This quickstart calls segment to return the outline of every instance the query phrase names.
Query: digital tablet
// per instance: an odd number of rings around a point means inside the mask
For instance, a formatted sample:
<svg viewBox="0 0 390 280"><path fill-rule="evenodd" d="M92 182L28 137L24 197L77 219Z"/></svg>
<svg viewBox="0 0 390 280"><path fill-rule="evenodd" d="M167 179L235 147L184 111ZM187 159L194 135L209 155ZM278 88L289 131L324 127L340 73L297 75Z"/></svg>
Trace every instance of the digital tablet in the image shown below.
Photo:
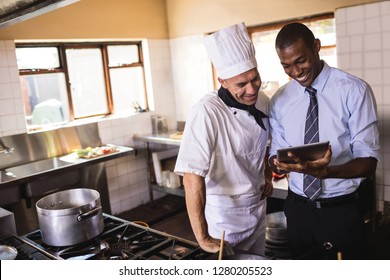
<svg viewBox="0 0 390 280"><path fill-rule="evenodd" d="M295 146L281 149L277 150L277 157L278 161L285 163L294 163L294 161L288 156L288 152L290 152L294 154L298 157L304 160L309 160L311 161L316 160L322 158L325 154L327 150L329 145L329 141L325 141L327 142L319 142L307 144L300 146Z"/></svg>

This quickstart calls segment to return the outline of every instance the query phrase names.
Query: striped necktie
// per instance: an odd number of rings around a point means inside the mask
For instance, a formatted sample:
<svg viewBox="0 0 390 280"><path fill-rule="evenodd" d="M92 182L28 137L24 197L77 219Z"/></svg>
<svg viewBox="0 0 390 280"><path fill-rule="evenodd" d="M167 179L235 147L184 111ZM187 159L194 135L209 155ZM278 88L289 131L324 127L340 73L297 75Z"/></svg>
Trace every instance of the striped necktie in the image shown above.
<svg viewBox="0 0 390 280"><path fill-rule="evenodd" d="M310 98L310 102L307 114L305 129L304 143L307 144L317 142L319 142L318 114L318 106L316 94L317 90L310 86L305 89L309 94ZM303 190L307 197L311 200L316 199L321 193L321 182L318 178L305 174L304 173L303 180Z"/></svg>

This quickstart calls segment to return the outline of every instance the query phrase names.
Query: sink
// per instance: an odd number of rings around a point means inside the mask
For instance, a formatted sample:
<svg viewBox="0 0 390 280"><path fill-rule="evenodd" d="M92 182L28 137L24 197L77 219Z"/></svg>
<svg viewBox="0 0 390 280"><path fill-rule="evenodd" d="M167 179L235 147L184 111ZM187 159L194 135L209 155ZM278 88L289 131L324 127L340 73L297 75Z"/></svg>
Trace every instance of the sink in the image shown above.
<svg viewBox="0 0 390 280"><path fill-rule="evenodd" d="M26 198L27 207L32 207L31 198L37 197L46 193L57 191L62 189L62 188L76 185L80 180L80 176L78 170L72 170L64 169L58 173L49 173L52 171L57 170L73 164L71 162L62 160L61 158L54 157L7 168L4 170L0 170L1 183L7 183L7 187L0 188L0 194L3 194L0 198L0 205L4 204L8 201L18 201L21 197ZM11 181L19 179L28 180L16 188ZM42 176L35 176L35 175L46 173ZM7 199L3 198L7 195Z"/></svg>
<svg viewBox="0 0 390 280"><path fill-rule="evenodd" d="M4 170L0 170L0 182L4 181L8 181L9 180L13 177L6 174L8 173Z"/></svg>
<svg viewBox="0 0 390 280"><path fill-rule="evenodd" d="M10 183L10 181L19 180L23 180L23 183L29 181L30 177L34 176L34 180L42 178L37 178L35 175L40 175L43 173L52 173L52 171L58 171L57 173L63 173L67 170L57 170L62 168L67 169L72 166L79 167L89 165L116 158L121 156L133 154L134 150L128 147L123 147L117 146L120 152L105 155L98 157L90 159L79 158L76 153L72 153L58 157L54 157L36 161L26 163L11 167L5 168L0 171L0 183Z"/></svg>
<svg viewBox="0 0 390 280"><path fill-rule="evenodd" d="M69 165L70 163L62 160L58 158L54 157L55 158L50 158L33 162L31 162L17 166L7 168L3 171L1 172L4 172L5 176L17 178L24 177L59 168Z"/></svg>

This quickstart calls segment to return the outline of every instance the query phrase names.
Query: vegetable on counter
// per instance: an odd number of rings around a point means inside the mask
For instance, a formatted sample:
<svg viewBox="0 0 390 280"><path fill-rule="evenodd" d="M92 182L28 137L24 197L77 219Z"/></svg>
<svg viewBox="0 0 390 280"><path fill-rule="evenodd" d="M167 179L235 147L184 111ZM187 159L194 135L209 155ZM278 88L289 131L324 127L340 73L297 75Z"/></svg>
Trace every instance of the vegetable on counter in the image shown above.
<svg viewBox="0 0 390 280"><path fill-rule="evenodd" d="M279 174L272 172L272 175L273 179L278 180L285 178L287 174Z"/></svg>
<svg viewBox="0 0 390 280"><path fill-rule="evenodd" d="M103 146L101 147L96 147L94 148L88 147L84 149L77 149L75 150L79 158L92 158L108 154L119 151L116 147L112 146Z"/></svg>
<svg viewBox="0 0 390 280"><path fill-rule="evenodd" d="M169 138L173 139L182 140L182 138L183 132L179 131L178 131L174 133L169 136Z"/></svg>

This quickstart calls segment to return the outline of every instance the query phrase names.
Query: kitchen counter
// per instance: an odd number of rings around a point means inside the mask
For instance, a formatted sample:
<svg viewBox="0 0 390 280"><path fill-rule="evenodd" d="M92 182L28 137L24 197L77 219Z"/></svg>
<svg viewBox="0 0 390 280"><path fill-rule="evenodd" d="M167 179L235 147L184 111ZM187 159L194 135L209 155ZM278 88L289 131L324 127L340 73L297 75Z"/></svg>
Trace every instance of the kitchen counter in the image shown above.
<svg viewBox="0 0 390 280"><path fill-rule="evenodd" d="M78 157L76 153L73 153L58 157L54 157L42 160L31 162L17 166L6 168L0 171L0 188L1 188L13 185L18 185L35 180L39 179L50 174L51 175L84 167L98 163L134 154L134 149L130 147L111 145L116 147L119 151L87 159Z"/></svg>
<svg viewBox="0 0 390 280"><path fill-rule="evenodd" d="M288 189L288 180L286 177L279 180L275 180L275 179L272 180L273 188L273 192L271 196L271 197L280 199L284 199L287 197Z"/></svg>
<svg viewBox="0 0 390 280"><path fill-rule="evenodd" d="M176 139L170 138L170 135L174 134L176 131L169 131L168 133L160 134L140 135L134 135L134 139L137 140L143 141L147 143L163 144L168 145L173 145L180 146L181 142L181 140L180 139Z"/></svg>

